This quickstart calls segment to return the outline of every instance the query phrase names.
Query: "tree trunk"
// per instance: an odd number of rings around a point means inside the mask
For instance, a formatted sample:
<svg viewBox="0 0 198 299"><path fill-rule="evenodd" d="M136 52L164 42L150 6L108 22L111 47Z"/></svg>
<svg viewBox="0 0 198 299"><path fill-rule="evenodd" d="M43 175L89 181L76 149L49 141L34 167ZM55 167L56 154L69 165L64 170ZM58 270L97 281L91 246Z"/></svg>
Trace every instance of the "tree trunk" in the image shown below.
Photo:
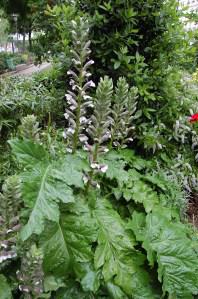
<svg viewBox="0 0 198 299"><path fill-rule="evenodd" d="M23 54L25 51L25 37L26 33L24 31L23 33Z"/></svg>
<svg viewBox="0 0 198 299"><path fill-rule="evenodd" d="M13 38L11 42L12 46L12 52L14 55L15 50L14 49L14 42Z"/></svg>
<svg viewBox="0 0 198 299"><path fill-rule="evenodd" d="M31 52L32 49L32 32L30 29L28 34L29 36L29 48Z"/></svg>

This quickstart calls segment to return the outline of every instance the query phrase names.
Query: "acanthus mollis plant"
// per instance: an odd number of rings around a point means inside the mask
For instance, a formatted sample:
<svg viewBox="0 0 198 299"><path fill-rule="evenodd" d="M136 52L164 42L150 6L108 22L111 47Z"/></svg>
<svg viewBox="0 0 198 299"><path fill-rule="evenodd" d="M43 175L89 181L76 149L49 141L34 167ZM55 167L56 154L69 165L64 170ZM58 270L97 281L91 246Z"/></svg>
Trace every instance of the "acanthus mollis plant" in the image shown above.
<svg viewBox="0 0 198 299"><path fill-rule="evenodd" d="M137 101L136 103L137 97L138 89L134 87L130 88L125 78L121 77L117 82L117 86L115 90L114 100L114 104L112 108L111 125L111 138L110 147L114 146L117 147L121 147L121 148L125 147L128 142L133 141L132 134L135 128L132 124L134 118L135 118L134 114L136 111Z"/></svg>
<svg viewBox="0 0 198 299"><path fill-rule="evenodd" d="M19 212L21 205L21 184L20 179L16 176L10 176L5 182L2 188L3 193L0 193L0 268L7 264L8 261L13 259L17 257L17 250L16 246L17 238L17 233L19 232L20 226Z"/></svg>
<svg viewBox="0 0 198 299"><path fill-rule="evenodd" d="M98 158L98 153L106 151L106 146L102 146L109 141L111 137L111 132L110 128L111 122L110 116L112 111L111 109L111 105L113 93L113 82L109 77L105 76L104 78L101 78L98 86L96 91L96 95L94 103L94 112L91 118L91 123L87 129L87 132L94 144L92 147L92 153L91 162L96 162Z"/></svg>
<svg viewBox="0 0 198 299"><path fill-rule="evenodd" d="M88 26L88 22L83 19L84 18L80 18L76 21L72 21L72 31L73 49L70 51L73 57L72 62L73 62L74 70L70 70L66 73L71 77L70 82L71 90L68 90L66 94L67 107L64 115L66 120L68 121L68 129L65 130L63 137L68 140L68 151L75 153L79 143L84 143L88 140L85 134L84 136L84 131L85 127L90 121L87 115L87 111L89 107L93 108L92 97L86 93L91 87L95 87L94 81L90 80L91 74L89 71L90 66L95 62L93 60L89 60L89 56L91 52L90 47L90 43L91 43L88 39L89 30Z"/></svg>
<svg viewBox="0 0 198 299"><path fill-rule="evenodd" d="M19 127L19 133L22 138L32 140L36 142L39 142L40 140L39 132L40 134L39 122L37 121L37 117L34 115L29 115L21 119L21 124Z"/></svg>
<svg viewBox="0 0 198 299"><path fill-rule="evenodd" d="M30 249L25 251L22 257L21 266L21 267L20 271L17 271L17 277L19 281L19 290L24 294L24 298L27 299L36 299L41 298L41 296L44 292L43 282L44 278L44 273L42 267L43 259L43 255L42 250L38 248L34 243L33 245L31 245Z"/></svg>

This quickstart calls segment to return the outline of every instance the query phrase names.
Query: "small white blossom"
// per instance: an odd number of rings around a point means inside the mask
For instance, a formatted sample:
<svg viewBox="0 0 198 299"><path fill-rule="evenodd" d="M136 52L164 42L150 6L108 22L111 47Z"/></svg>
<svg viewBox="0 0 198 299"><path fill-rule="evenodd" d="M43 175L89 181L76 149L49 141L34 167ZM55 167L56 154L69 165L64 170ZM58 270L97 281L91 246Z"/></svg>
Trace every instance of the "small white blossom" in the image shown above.
<svg viewBox="0 0 198 299"><path fill-rule="evenodd" d="M75 82L72 78L69 83L70 86L72 86L76 83Z"/></svg>
<svg viewBox="0 0 198 299"><path fill-rule="evenodd" d="M99 168L99 164L95 163L91 163L91 165L90 165L92 169L98 169Z"/></svg>
<svg viewBox="0 0 198 299"><path fill-rule="evenodd" d="M69 118L69 114L68 113L64 113L64 116L67 121Z"/></svg>
<svg viewBox="0 0 198 299"><path fill-rule="evenodd" d="M84 96L83 94L83 98L86 100L91 100L93 98L90 96L85 94Z"/></svg>
<svg viewBox="0 0 198 299"><path fill-rule="evenodd" d="M79 136L80 143L81 141L83 143L88 141L88 137L87 136L82 134L82 135Z"/></svg>
<svg viewBox="0 0 198 299"><path fill-rule="evenodd" d="M72 153L72 149L70 148L66 148L66 150L68 153Z"/></svg>
<svg viewBox="0 0 198 299"><path fill-rule="evenodd" d="M91 81L88 82L89 86L92 87L96 87L95 83L91 80Z"/></svg>
<svg viewBox="0 0 198 299"><path fill-rule="evenodd" d="M77 108L76 105L72 105L71 104L70 109L73 111Z"/></svg>
<svg viewBox="0 0 198 299"><path fill-rule="evenodd" d="M66 139L67 137L67 135L65 131L62 133L63 138Z"/></svg>
<svg viewBox="0 0 198 299"><path fill-rule="evenodd" d="M68 133L74 134L75 132L76 131L72 128L69 128L68 131Z"/></svg>
<svg viewBox="0 0 198 299"><path fill-rule="evenodd" d="M106 173L108 169L108 165L102 165L100 166L100 170L102 173Z"/></svg>
<svg viewBox="0 0 198 299"><path fill-rule="evenodd" d="M87 151L91 151L92 147L87 143L85 143L83 147L84 150Z"/></svg>
<svg viewBox="0 0 198 299"><path fill-rule="evenodd" d="M87 176L85 175L84 174L83 179L84 184L87 184L89 180Z"/></svg>
<svg viewBox="0 0 198 299"><path fill-rule="evenodd" d="M81 117L80 118L80 123L82 124L86 124L88 120L87 119L87 118L83 116Z"/></svg>
<svg viewBox="0 0 198 299"><path fill-rule="evenodd" d="M66 99L70 105L71 101L72 99L73 101L73 97L69 94L65 94Z"/></svg>
<svg viewBox="0 0 198 299"><path fill-rule="evenodd" d="M92 76L92 75L90 72L86 72L85 76L88 78Z"/></svg>
<svg viewBox="0 0 198 299"><path fill-rule="evenodd" d="M108 148L104 148L103 152L105 153L109 152L109 149Z"/></svg>
<svg viewBox="0 0 198 299"><path fill-rule="evenodd" d="M73 85L72 86L72 90L77 90L78 86L75 84Z"/></svg>
<svg viewBox="0 0 198 299"><path fill-rule="evenodd" d="M133 142L134 139L131 137L132 138L128 138L128 141Z"/></svg>
<svg viewBox="0 0 198 299"><path fill-rule="evenodd" d="M81 62L73 58L72 61L75 65L81 65Z"/></svg>

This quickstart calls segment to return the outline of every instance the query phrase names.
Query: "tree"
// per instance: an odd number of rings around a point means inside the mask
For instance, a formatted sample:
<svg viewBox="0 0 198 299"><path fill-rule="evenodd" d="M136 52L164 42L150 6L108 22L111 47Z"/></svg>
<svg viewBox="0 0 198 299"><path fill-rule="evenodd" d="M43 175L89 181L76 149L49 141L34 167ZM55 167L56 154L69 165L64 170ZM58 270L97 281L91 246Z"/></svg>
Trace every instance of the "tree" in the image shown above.
<svg viewBox="0 0 198 299"><path fill-rule="evenodd" d="M18 27L18 32L24 35L24 41L25 39L25 35L28 34L29 36L29 43L30 51L32 48L32 32L33 30L37 31L42 29L42 25L45 20L44 16L44 12L47 7L47 5L51 6L55 5L55 4L60 1L52 0L34 0L36 1L30 0L0 0L0 6L3 7L6 13L10 23L11 24L12 32L16 32L16 28L14 19L13 18L13 14L17 14L18 16L18 21L17 19Z"/></svg>
<svg viewBox="0 0 198 299"><path fill-rule="evenodd" d="M4 17L4 13L3 10L0 10L0 45L1 45L7 42L8 38L9 23L7 19Z"/></svg>

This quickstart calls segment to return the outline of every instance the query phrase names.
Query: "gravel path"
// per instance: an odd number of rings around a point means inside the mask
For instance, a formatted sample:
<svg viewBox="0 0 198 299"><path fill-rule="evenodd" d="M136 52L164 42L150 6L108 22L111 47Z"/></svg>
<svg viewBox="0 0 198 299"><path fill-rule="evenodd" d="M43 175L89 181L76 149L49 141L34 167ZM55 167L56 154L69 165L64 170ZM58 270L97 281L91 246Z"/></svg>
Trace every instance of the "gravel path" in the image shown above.
<svg viewBox="0 0 198 299"><path fill-rule="evenodd" d="M31 65L27 68L23 70L15 72L14 75L18 75L17 76L19 75L30 76L34 73L43 71L44 70L49 69L51 66L51 64L46 62L47 63L42 63L41 65L37 66L33 65L33 64Z"/></svg>

